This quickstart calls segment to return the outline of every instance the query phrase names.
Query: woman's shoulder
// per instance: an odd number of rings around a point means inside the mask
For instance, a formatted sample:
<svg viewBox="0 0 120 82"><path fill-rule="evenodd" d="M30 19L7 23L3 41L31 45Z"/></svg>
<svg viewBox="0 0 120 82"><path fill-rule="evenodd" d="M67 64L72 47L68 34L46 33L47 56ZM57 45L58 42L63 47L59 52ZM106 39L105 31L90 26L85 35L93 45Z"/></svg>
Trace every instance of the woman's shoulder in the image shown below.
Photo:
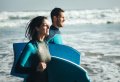
<svg viewBox="0 0 120 82"><path fill-rule="evenodd" d="M33 41L29 41L27 44L27 48L34 53L36 52L35 43Z"/></svg>

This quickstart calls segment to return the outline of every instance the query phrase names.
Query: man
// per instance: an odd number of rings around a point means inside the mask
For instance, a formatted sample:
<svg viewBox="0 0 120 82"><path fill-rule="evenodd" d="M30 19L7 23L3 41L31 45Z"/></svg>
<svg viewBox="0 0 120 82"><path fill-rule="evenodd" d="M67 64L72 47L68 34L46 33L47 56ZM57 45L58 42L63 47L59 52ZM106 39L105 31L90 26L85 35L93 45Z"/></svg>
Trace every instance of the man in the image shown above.
<svg viewBox="0 0 120 82"><path fill-rule="evenodd" d="M51 15L52 25L50 27L49 36L47 38L47 42L50 43L59 44L63 44L63 43L60 31L59 32L59 28L63 27L63 24L65 20L64 14L64 10L63 10L60 8L55 8L51 11Z"/></svg>

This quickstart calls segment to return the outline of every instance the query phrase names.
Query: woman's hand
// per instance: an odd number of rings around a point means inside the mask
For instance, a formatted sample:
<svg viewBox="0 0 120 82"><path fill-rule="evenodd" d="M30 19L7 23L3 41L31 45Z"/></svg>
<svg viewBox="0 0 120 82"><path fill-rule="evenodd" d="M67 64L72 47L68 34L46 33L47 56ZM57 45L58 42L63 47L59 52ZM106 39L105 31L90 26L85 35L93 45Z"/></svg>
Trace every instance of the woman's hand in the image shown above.
<svg viewBox="0 0 120 82"><path fill-rule="evenodd" d="M39 62L37 69L37 71L41 71L41 72L45 70L47 66L48 65L44 62Z"/></svg>

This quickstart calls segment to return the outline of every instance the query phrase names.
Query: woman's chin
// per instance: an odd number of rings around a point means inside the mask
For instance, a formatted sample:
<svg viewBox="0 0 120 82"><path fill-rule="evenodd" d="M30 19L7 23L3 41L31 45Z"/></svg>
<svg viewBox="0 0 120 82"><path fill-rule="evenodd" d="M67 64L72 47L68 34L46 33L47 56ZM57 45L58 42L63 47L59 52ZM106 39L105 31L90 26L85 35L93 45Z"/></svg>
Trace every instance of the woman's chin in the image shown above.
<svg viewBox="0 0 120 82"><path fill-rule="evenodd" d="M48 36L50 34L48 33L45 35Z"/></svg>

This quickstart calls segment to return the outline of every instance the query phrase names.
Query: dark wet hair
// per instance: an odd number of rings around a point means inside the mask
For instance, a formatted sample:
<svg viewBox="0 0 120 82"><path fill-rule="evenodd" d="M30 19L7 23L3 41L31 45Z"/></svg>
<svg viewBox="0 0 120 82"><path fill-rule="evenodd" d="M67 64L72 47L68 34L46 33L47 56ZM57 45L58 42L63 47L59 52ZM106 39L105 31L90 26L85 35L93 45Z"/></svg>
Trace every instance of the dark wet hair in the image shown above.
<svg viewBox="0 0 120 82"><path fill-rule="evenodd" d="M51 18L53 23L53 16L54 16L58 17L62 11L63 13L64 11L64 10L60 8L54 8L51 12Z"/></svg>
<svg viewBox="0 0 120 82"><path fill-rule="evenodd" d="M30 40L37 40L37 32L36 28L40 27L42 24L45 18L46 19L48 18L44 16L38 16L34 18L28 23L26 30L25 37L26 37Z"/></svg>

